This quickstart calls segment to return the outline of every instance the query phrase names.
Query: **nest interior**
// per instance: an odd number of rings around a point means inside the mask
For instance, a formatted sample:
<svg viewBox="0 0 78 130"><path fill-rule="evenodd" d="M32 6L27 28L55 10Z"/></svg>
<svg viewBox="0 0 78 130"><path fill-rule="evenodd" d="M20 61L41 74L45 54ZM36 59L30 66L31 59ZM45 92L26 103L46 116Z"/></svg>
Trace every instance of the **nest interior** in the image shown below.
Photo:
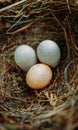
<svg viewBox="0 0 78 130"><path fill-rule="evenodd" d="M78 127L78 117L77 113L78 109L78 95L77 97L78 91L78 5L72 0L68 1L48 0L28 0L20 4L11 8L9 8L8 4L5 8L8 6L8 9L0 12L0 17L1 15L0 22L0 117L1 115L0 122L0 128L6 130L12 129L14 130L18 129L22 129L33 130L31 129L40 130L47 130L51 129L56 130L56 129L63 130L76 130ZM50 84L46 88L39 90L34 90L28 87L25 80L26 74L18 67L14 61L14 52L16 47L22 44L26 44L32 46L35 50L40 42L45 39L49 39L53 40L57 43L61 50L61 59L59 65L54 69L52 69L53 73L53 78Z"/></svg>

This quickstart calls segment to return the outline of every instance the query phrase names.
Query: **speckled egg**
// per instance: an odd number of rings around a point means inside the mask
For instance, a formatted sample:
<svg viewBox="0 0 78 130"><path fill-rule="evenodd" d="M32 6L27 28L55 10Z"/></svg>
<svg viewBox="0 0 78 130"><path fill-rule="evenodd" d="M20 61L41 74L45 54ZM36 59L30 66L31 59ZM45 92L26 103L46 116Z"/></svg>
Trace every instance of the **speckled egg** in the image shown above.
<svg viewBox="0 0 78 130"><path fill-rule="evenodd" d="M46 87L50 82L52 78L52 72L51 68L47 65L43 64L37 64L33 66L28 70L28 71L26 75L26 82L30 88L36 89L40 89Z"/></svg>

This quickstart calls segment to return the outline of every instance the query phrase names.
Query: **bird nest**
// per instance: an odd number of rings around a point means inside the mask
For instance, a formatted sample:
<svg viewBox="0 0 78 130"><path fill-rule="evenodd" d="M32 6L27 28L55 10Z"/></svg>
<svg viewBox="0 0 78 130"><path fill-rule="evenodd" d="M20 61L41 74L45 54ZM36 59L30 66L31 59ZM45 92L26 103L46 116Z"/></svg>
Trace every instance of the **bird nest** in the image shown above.
<svg viewBox="0 0 78 130"><path fill-rule="evenodd" d="M24 0L14 3L8 3L8 0L5 5L1 3L1 7L0 12L0 65L0 120L0 129L3 130L31 130L58 130L56 129L63 130L76 130L78 127L78 113L77 115L78 109L78 5L72 0L68 1L68 0L57 1L59 0ZM25 44L32 46L35 50L40 42L45 39L49 39L53 40L57 43L61 50L61 59L59 65L54 69L52 69L53 73L53 77L51 83L47 87L43 89L37 90L32 89L27 86L25 81L26 73L21 70L14 62L14 53L15 49L18 45Z"/></svg>

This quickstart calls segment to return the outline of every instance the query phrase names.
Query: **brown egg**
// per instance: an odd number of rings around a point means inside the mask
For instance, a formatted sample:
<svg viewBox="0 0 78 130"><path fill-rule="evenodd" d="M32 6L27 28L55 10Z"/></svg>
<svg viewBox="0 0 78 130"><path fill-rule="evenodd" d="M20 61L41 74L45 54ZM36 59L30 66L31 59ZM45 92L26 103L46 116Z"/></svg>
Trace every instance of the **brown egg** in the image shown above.
<svg viewBox="0 0 78 130"><path fill-rule="evenodd" d="M26 81L29 87L33 88L34 89L40 89L46 87L50 82L52 78L52 72L51 68L47 65L43 64L37 64L33 66L32 66L27 73L26 77Z"/></svg>

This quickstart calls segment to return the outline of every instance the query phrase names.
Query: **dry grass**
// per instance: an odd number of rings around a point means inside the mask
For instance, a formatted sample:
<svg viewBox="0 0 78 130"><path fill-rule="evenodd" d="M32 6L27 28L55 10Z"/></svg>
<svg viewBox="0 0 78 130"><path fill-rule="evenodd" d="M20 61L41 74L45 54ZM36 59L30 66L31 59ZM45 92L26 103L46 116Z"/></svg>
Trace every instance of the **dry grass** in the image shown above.
<svg viewBox="0 0 78 130"><path fill-rule="evenodd" d="M60 1L56 0L27 0L27 1L11 8L5 9L7 10L0 13L1 18L0 19L0 29L1 27L0 34L0 117L1 115L0 122L0 130L7 130L11 129L16 130L34 130L53 130L76 130L78 127L78 113L77 115L78 109L78 7L73 0L67 1L69 0L64 0ZM13 56L14 51L17 46L21 44L27 44L31 46L36 50L36 48L40 41L46 39L51 39L57 42L57 43L61 49L61 60L57 68L53 69L53 78L50 84L45 88L41 90L35 90L31 89L26 85L25 78L26 73L19 69L14 61Z"/></svg>

